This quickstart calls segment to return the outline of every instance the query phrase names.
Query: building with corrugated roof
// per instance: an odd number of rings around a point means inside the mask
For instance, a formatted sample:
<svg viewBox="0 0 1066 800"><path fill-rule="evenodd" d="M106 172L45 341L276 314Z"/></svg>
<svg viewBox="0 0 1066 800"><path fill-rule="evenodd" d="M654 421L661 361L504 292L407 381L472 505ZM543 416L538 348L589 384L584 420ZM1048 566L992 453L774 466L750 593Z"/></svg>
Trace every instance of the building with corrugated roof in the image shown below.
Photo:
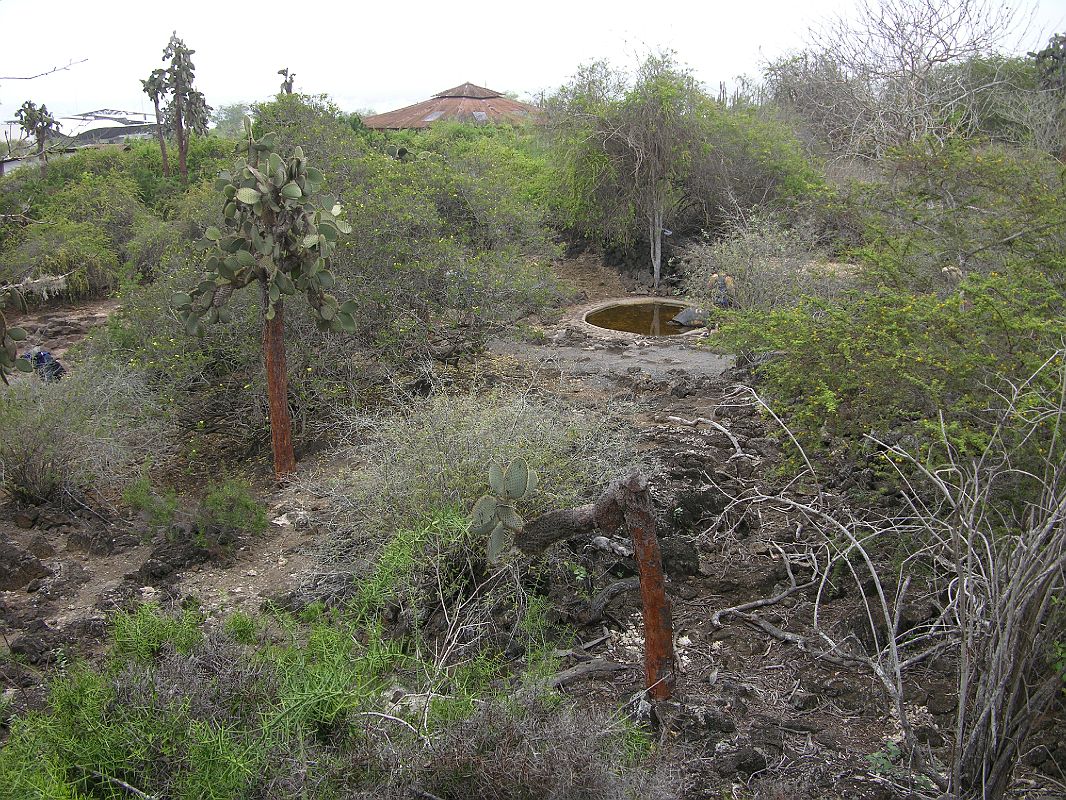
<svg viewBox="0 0 1066 800"><path fill-rule="evenodd" d="M82 148L126 143L131 140L154 138L157 132L154 117L141 112L133 112L114 109L100 109L58 118L59 130L48 137L48 157L69 153ZM36 142L25 134L17 120L9 120L4 123L6 127L7 153L0 161L0 177L26 164L37 164Z"/></svg>
<svg viewBox="0 0 1066 800"><path fill-rule="evenodd" d="M426 128L436 121L444 120L478 124L516 124L535 120L538 112L533 106L513 100L496 91L467 82L461 85L434 95L431 99L396 110L366 117L362 121L368 128L386 130Z"/></svg>

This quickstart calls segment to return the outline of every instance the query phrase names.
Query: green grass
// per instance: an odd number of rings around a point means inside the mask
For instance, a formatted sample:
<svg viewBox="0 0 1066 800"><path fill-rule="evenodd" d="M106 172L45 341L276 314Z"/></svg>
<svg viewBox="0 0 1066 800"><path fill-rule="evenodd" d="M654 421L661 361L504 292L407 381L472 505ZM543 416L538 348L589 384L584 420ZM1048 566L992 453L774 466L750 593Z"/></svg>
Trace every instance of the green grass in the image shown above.
<svg viewBox="0 0 1066 800"><path fill-rule="evenodd" d="M421 562L428 556L429 549L446 549L460 543L466 538L468 521L464 514L454 507L429 514L418 524L397 531L384 545L370 574L360 579L359 589L350 609L357 618L369 618L375 616L391 601L399 596Z"/></svg>
<svg viewBox="0 0 1066 800"><path fill-rule="evenodd" d="M168 644L179 653L187 654L202 641L203 636L199 627L200 617L195 612L186 611L179 617L168 615L155 604L143 604L132 612L118 611L113 619L112 638L112 655L120 660L131 659L143 662L152 661Z"/></svg>
<svg viewBox="0 0 1066 800"><path fill-rule="evenodd" d="M248 482L237 478L231 478L210 487L203 499L201 509L201 522L204 527L210 526L232 531L254 534L259 534L265 531L268 525L266 507L256 499Z"/></svg>

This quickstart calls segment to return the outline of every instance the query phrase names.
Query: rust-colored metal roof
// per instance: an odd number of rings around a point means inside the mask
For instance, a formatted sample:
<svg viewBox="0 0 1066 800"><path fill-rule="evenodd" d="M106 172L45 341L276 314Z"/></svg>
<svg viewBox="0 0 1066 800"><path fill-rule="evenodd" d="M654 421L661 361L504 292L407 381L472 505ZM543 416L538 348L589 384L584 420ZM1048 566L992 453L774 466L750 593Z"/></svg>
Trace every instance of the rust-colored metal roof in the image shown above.
<svg viewBox="0 0 1066 800"><path fill-rule="evenodd" d="M393 111L366 117L362 121L367 127L377 129L410 129L425 128L438 120L459 121L477 124L500 123L515 123L533 120L537 115L537 109L527 104L512 100L493 90L467 83L434 95L431 99Z"/></svg>

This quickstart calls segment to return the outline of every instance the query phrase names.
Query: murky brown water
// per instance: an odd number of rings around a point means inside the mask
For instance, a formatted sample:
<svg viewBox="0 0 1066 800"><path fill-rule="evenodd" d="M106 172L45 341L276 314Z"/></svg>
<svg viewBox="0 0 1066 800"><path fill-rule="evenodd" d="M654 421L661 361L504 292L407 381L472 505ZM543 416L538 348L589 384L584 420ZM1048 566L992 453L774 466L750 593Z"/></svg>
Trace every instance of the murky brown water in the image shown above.
<svg viewBox="0 0 1066 800"><path fill-rule="evenodd" d="M682 334L688 329L669 321L686 307L682 305L655 301L642 303L625 304L609 307L589 314L584 318L587 323L603 328L651 336L672 336Z"/></svg>

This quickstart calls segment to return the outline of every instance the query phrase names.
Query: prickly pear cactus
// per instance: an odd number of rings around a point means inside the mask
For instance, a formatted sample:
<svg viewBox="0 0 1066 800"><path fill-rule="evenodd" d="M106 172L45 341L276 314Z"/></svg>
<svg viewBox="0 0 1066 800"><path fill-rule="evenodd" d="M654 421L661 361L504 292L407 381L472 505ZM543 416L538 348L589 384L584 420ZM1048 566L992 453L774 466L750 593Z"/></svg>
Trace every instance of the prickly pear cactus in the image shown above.
<svg viewBox="0 0 1066 800"><path fill-rule="evenodd" d="M215 186L221 194L226 231L209 226L204 236L214 246L198 285L189 292L174 294L173 301L191 335L197 332L204 317L210 322L229 322L231 315L226 305L233 291L256 281L264 285L268 301L266 319L274 319L276 305L284 296L305 293L320 326L336 331L355 332L354 302L340 304L329 291L337 282L327 264L339 238L353 230L341 217L342 207L333 199L319 194L324 174L309 166L301 148L297 146L287 160L275 151L275 134L268 133L258 140L253 139L250 122L246 120L247 142L242 147L246 154L233 174L224 173Z"/></svg>
<svg viewBox="0 0 1066 800"><path fill-rule="evenodd" d="M33 369L28 359L18 358L17 343L26 339L27 335L26 331L18 327L9 327L6 318L3 313L3 309L9 302L13 302L22 311L26 310L25 302L20 292L14 287L0 287L0 380L7 384L8 375L15 371L29 372Z"/></svg>
<svg viewBox="0 0 1066 800"><path fill-rule="evenodd" d="M515 503L526 497L536 489L537 476L524 459L516 458L505 469L495 463L490 466L488 472L490 491L476 502L471 513L470 532L477 536L488 535L488 559L490 563L496 563L513 542L514 536L523 529L524 523L515 510Z"/></svg>

